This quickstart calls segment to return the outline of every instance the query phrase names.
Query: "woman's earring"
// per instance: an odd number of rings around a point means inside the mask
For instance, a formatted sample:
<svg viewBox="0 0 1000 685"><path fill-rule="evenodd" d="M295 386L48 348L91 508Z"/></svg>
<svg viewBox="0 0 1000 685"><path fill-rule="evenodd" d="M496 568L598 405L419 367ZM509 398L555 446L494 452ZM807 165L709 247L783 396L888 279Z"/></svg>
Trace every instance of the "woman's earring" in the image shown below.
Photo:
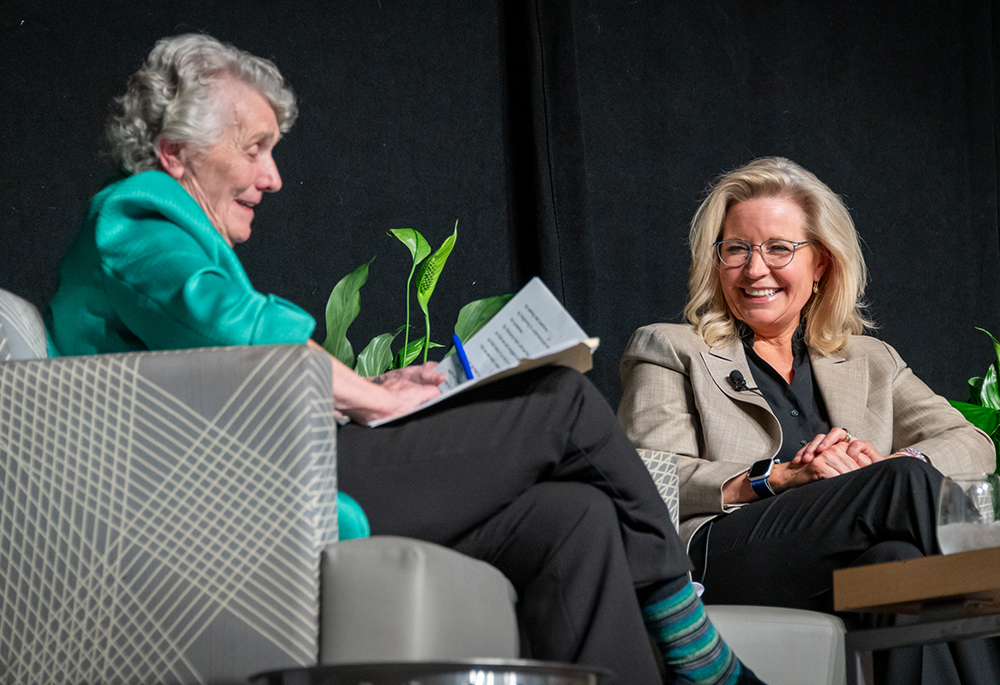
<svg viewBox="0 0 1000 685"><path fill-rule="evenodd" d="M819 290L818 283L817 281L814 281L812 291L814 294L818 294Z"/></svg>

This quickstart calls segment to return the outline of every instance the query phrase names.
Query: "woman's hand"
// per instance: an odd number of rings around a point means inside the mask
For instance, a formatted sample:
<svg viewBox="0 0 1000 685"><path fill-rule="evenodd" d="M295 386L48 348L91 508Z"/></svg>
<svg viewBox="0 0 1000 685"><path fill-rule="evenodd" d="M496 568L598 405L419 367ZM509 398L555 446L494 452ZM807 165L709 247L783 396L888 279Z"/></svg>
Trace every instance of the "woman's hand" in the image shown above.
<svg viewBox="0 0 1000 685"><path fill-rule="evenodd" d="M871 443L853 437L844 428L835 427L827 434L819 434L798 452L791 462L774 464L768 480L773 490L778 493L819 480L831 478L866 466L889 457L881 455ZM741 478L730 479L723 485L723 499L726 504L754 501L756 497L749 485L748 477L744 474Z"/></svg>
<svg viewBox="0 0 1000 685"><path fill-rule="evenodd" d="M330 359L333 366L333 390L335 410L356 422L366 425L373 421L405 413L414 409L421 404L441 393L436 385L444 380L444 375L433 371L434 364L430 363L388 372L376 378L376 382L362 377L331 355ZM318 349L324 349L310 339L307 344Z"/></svg>
<svg viewBox="0 0 1000 685"><path fill-rule="evenodd" d="M405 413L414 409L425 402L440 394L436 381L440 375L427 369L410 371L403 369L378 376L375 382L355 376L362 385L356 387L352 381L349 392L345 387L344 376L337 376L334 385L335 407L354 421L363 424Z"/></svg>
<svg viewBox="0 0 1000 685"><path fill-rule="evenodd" d="M845 429L836 426L827 434L819 434L808 444L799 450L792 462L796 464L807 464L827 450L839 446L845 448L846 455L855 461L861 468L886 458L878 452L871 443L854 437Z"/></svg>
<svg viewBox="0 0 1000 685"><path fill-rule="evenodd" d="M792 461L784 464L776 464L769 480L776 492L796 487L818 480L830 478L864 467L884 459L871 443L851 436L845 429L836 427L827 434L819 434L798 452Z"/></svg>
<svg viewBox="0 0 1000 685"><path fill-rule="evenodd" d="M814 455L808 462L791 462L775 464L769 478L769 482L774 491L778 493L819 480L831 478L858 469L862 467L855 458L847 454L846 445L842 443L836 443L819 454Z"/></svg>
<svg viewBox="0 0 1000 685"><path fill-rule="evenodd" d="M420 385L439 385L446 380L446 376L434 370L437 366L438 362L429 362L414 366L408 366L401 369L390 370L370 380L381 385L400 379Z"/></svg>

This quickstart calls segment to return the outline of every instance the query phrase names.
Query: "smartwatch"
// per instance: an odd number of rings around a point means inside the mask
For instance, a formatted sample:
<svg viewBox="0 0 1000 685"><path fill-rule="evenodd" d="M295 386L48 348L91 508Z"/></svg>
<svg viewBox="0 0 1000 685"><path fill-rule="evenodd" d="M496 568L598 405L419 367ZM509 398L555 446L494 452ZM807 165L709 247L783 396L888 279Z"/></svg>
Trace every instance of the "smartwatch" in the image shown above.
<svg viewBox="0 0 1000 685"><path fill-rule="evenodd" d="M773 459L763 459L755 462L751 467L748 473L749 482L756 495L761 499L772 497L776 494L770 485L768 479L774 463Z"/></svg>

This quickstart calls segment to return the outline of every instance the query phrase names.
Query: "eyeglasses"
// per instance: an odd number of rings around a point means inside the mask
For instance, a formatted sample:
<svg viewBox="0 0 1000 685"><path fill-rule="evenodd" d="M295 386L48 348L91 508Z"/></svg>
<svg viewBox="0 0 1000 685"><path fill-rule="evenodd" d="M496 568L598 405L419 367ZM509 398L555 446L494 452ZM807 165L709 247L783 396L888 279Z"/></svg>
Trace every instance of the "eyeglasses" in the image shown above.
<svg viewBox="0 0 1000 685"><path fill-rule="evenodd" d="M812 240L797 242L781 239L771 239L758 244L751 244L741 239L731 239L714 242L719 260L728 267L741 267L749 261L754 247L758 248L765 263L774 268L781 268L787 266L792 260L798 247L812 243Z"/></svg>

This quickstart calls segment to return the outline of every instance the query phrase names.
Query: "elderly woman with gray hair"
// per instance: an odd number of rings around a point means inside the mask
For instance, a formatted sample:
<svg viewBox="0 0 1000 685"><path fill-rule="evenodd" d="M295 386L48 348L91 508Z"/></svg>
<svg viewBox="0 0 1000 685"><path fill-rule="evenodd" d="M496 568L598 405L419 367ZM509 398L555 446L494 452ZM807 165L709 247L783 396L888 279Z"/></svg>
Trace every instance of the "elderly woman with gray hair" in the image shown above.
<svg viewBox="0 0 1000 685"><path fill-rule="evenodd" d="M832 571L838 568L919 557L939 552L935 530L936 504L944 474L994 471L995 455L991 440L921 382L888 344L861 334L870 325L863 308L865 266L857 233L844 203L813 174L785 158L761 158L720 177L696 213L690 232L691 262L686 324L654 324L635 331L620 364L625 391L618 415L628 435L638 446L675 452L680 462L680 531L710 603L755 604L832 611ZM953 660L946 645L897 651L877 661L881 682L967 682L995 682L1000 671L996 647L979 642L952 646Z"/></svg>
<svg viewBox="0 0 1000 685"><path fill-rule="evenodd" d="M657 491L606 402L585 378L566 369L544 368L451 398L421 412L371 430L364 423L409 409L436 395L441 377L430 364L393 372L374 384L332 358L335 409L353 420L338 433L338 483L365 507L374 533L412 536L451 547L499 567L517 588L525 645L532 657L596 665L616 671L622 683L651 685L662 681L652 638L672 683L759 683L723 642L707 618L687 576L690 565ZM126 176L95 196L80 233L65 256L47 321L56 353L89 354L134 350L308 342L316 323L297 305L254 290L232 247L250 238L254 207L283 184L271 152L296 119L295 99L274 64L202 35L187 35L161 40L132 79L108 130L113 158Z"/></svg>

